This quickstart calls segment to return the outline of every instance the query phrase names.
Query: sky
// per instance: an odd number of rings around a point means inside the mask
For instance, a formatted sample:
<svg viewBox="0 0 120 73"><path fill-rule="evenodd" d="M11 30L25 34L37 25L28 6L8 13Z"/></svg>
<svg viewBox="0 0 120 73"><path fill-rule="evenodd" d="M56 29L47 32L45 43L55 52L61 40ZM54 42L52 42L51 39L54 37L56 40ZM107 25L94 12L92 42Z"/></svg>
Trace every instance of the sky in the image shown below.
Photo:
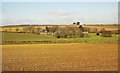
<svg viewBox="0 0 120 73"><path fill-rule="evenodd" d="M2 0L2 2L118 2L120 0Z"/></svg>
<svg viewBox="0 0 120 73"><path fill-rule="evenodd" d="M2 24L0 24L1 25L13 25L30 24L36 24L40 25L47 24L72 24L74 22L81 22L81 24L114 24L118 23L118 2L13 2L9 2L9 0L8 1L3 1L1 5L0 3L0 7L2 4L2 20L0 18L0 21L2 21Z"/></svg>

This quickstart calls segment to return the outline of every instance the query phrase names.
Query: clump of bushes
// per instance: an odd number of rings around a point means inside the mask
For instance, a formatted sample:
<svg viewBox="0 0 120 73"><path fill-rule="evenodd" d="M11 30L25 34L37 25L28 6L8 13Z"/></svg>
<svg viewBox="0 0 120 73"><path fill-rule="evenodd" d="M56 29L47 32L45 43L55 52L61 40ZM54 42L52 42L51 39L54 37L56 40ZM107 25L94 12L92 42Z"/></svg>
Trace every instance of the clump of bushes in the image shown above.
<svg viewBox="0 0 120 73"><path fill-rule="evenodd" d="M63 28L59 28L55 33L55 36L59 38L74 38L83 37L84 36L83 31L81 31L80 27L73 27L67 26Z"/></svg>

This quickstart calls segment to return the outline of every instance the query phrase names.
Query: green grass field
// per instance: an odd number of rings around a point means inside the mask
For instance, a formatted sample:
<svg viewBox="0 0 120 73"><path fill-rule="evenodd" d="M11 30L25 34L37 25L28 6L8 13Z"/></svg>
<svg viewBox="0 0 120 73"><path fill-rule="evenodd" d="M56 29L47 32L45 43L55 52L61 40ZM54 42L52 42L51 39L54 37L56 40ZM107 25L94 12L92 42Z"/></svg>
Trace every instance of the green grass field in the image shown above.
<svg viewBox="0 0 120 73"><path fill-rule="evenodd" d="M18 44L19 42L19 44L34 43L78 43L82 42L86 43L90 42L95 43L101 43L99 42L104 43L113 43L118 41L118 35L113 35L113 37L106 37L98 36L95 34L88 34L87 37L81 38L56 38L55 36L51 35L41 35L29 33L13 33L3 32L2 34L3 44L7 44L5 43L10 44Z"/></svg>
<svg viewBox="0 0 120 73"><path fill-rule="evenodd" d="M41 35L29 33L14 33L4 32L2 33L3 39L3 41L37 41L45 39L49 40L47 39L55 39L56 37L49 35Z"/></svg>

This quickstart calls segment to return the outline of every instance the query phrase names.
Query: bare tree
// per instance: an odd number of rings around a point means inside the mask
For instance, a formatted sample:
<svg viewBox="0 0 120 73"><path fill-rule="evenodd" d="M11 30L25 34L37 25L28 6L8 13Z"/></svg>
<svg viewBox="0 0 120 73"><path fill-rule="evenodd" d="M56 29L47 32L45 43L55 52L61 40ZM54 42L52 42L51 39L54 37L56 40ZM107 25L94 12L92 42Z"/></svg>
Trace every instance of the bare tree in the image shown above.
<svg viewBox="0 0 120 73"><path fill-rule="evenodd" d="M49 27L48 30L49 32L54 33L57 31L58 27L59 26L51 26L53 27Z"/></svg>

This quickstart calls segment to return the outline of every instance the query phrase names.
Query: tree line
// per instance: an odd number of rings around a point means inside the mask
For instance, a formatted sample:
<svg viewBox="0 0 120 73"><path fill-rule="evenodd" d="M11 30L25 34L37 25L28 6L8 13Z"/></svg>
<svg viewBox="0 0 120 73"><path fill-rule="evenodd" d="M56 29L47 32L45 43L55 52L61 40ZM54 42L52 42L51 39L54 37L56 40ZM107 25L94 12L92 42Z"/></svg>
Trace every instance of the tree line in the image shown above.
<svg viewBox="0 0 120 73"><path fill-rule="evenodd" d="M36 28L32 26L28 26L23 28L25 34L26 33L32 33L40 35L41 34L53 35L57 37L58 38L71 38L82 37L80 38L84 37L83 28L80 24L79 27L74 27L69 25L64 27L54 26L51 27L45 26L45 28L36 27L38 28ZM20 29L16 28L16 32L19 32L19 30Z"/></svg>
<svg viewBox="0 0 120 73"><path fill-rule="evenodd" d="M59 26L58 25L49 27L50 26L46 26L43 28L39 27L35 27L30 25L26 27L23 27L23 31L21 32L28 33L32 33L40 35L40 34L53 35L57 37L58 38L80 38L78 37L83 38L85 35L84 31L85 32L92 33L96 33L96 35L100 35L104 37L111 37L113 33L115 34L119 34L120 32L120 31L108 31L104 29L106 28L104 28L99 31L98 30L97 28L91 29L92 28L83 27L80 25L77 24L81 24L78 22L76 23L72 23L75 24L79 25L77 26L79 27L74 27L70 25L67 25L63 27ZM18 32L21 30L18 28L16 28L15 31Z"/></svg>

